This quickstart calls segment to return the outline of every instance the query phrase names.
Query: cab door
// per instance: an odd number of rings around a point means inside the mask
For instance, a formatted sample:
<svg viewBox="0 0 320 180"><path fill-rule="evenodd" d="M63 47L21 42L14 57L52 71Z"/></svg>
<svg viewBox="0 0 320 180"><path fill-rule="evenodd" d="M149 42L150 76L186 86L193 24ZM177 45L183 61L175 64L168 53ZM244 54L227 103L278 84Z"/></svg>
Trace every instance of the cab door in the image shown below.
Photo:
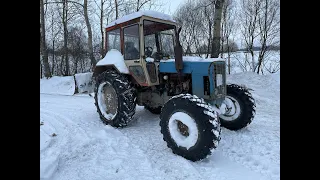
<svg viewBox="0 0 320 180"><path fill-rule="evenodd" d="M125 63L129 69L130 73L140 85L145 86L149 86L154 85L154 82L150 81L150 75L149 77L150 72L148 70L150 66L146 61L144 57L144 46L142 34L142 27L140 23L136 23L123 27L122 30L122 40L123 52Z"/></svg>

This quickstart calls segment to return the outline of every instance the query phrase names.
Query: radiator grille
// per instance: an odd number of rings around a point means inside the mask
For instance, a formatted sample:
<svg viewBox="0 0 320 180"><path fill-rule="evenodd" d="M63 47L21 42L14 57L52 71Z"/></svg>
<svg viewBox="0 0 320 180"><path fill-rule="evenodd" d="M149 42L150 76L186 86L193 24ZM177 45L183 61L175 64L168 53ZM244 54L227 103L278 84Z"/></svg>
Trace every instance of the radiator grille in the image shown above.
<svg viewBox="0 0 320 180"><path fill-rule="evenodd" d="M214 97L216 98L220 98L225 96L226 94L226 65L224 61L215 61L214 63L213 61L214 72L213 70L214 76Z"/></svg>

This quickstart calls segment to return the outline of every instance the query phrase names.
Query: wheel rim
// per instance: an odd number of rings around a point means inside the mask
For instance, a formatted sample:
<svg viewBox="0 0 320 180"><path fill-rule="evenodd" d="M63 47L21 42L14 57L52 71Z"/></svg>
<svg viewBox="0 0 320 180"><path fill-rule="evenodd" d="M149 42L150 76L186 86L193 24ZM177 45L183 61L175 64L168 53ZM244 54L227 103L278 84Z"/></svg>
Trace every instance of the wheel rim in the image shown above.
<svg viewBox="0 0 320 180"><path fill-rule="evenodd" d="M177 122L178 129L180 133L181 134L186 137L190 136L189 135L189 130L188 126L184 124L184 123L179 120L176 120Z"/></svg>
<svg viewBox="0 0 320 180"><path fill-rule="evenodd" d="M230 96L226 96L225 100L226 106L227 104L226 110L224 114L220 114L220 117L224 120L228 121L232 121L236 119L240 116L241 112L241 110L239 102L234 98Z"/></svg>
<svg viewBox="0 0 320 180"><path fill-rule="evenodd" d="M197 143L198 139L198 128L195 120L190 116L186 113L182 112L175 112L170 118L168 123L170 136L174 140L178 147L179 146L188 149L195 145Z"/></svg>
<svg viewBox="0 0 320 180"><path fill-rule="evenodd" d="M98 88L98 93L97 95L99 108L103 116L108 120L112 120L117 115L118 105L118 101L117 94L115 90L112 85L108 82L103 82L105 83L101 83Z"/></svg>

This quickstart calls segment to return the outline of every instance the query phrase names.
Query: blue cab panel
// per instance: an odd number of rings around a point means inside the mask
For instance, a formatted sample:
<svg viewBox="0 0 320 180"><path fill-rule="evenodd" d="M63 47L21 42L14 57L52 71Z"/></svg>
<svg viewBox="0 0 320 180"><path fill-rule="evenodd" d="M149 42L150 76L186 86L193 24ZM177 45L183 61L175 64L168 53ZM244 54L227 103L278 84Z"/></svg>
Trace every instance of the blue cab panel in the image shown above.
<svg viewBox="0 0 320 180"><path fill-rule="evenodd" d="M196 95L201 98L204 98L204 86L203 77L209 75L210 87L210 93L214 93L213 78L213 65L210 67L211 62L204 62L198 61L194 62L190 61L184 61L183 64L184 64L182 72L186 74L191 74L192 78L192 86L193 94ZM177 72L175 68L175 62L173 61L166 61L168 62L161 61L159 65L159 71L162 73L177 73ZM212 98L211 94L210 95Z"/></svg>

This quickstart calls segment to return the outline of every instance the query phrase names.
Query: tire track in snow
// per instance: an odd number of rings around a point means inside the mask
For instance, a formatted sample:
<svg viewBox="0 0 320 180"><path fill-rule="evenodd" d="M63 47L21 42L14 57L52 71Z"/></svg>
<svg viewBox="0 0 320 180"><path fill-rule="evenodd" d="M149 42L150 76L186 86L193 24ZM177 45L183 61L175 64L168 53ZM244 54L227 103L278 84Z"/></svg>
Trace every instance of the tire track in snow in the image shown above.
<svg viewBox="0 0 320 180"><path fill-rule="evenodd" d="M95 179L99 180L110 179L162 179L165 175L164 173L153 168L149 160L142 150L135 145L131 143L129 139L117 129L102 124L94 112L92 113L92 117L82 112L71 119L65 116L73 116L73 111L77 111L77 105L73 110L72 106L69 106L69 110L56 106L56 102L59 102L60 96L55 99L50 99L45 106L41 106L41 116L48 119L48 121L55 122L54 124L66 130L65 132L60 132L56 138L61 137L65 138L65 143L58 143L62 146L56 146L50 147L50 150L57 152L56 161L51 160L55 165L52 180L59 179L59 180L68 179ZM55 109L55 111L49 111L49 109ZM84 119L80 117L84 115ZM70 102L70 105L74 104Z"/></svg>
<svg viewBox="0 0 320 180"><path fill-rule="evenodd" d="M252 135L244 134L241 132L230 132L229 130L223 129L224 130L222 138L220 144L220 146L223 156L230 158L233 161L238 163L251 170L261 174L269 179L279 179L280 177L279 170L278 157L276 156L277 152L275 152L276 148L274 144L276 143L273 138L270 138L271 134L265 133L260 133L260 135L257 135L257 132L252 132ZM265 136L262 140L261 136ZM247 148L242 148L245 146ZM246 142L250 142L249 144Z"/></svg>
<svg viewBox="0 0 320 180"><path fill-rule="evenodd" d="M64 153L70 149L70 144L73 140L72 135L76 135L80 134L83 139L87 138L85 131L84 131L70 119L67 117L53 111L48 110L40 107L40 115L44 120L44 125L51 126L56 130L55 134L58 134L54 137L51 137L52 139L49 146L48 146L40 152L40 163L42 163L43 170L41 170L42 174L41 173L42 177L51 178L52 175L54 175L55 171L58 171L62 162L61 160L65 159L66 157Z"/></svg>
<svg viewBox="0 0 320 180"><path fill-rule="evenodd" d="M40 126L40 131L45 129L47 127L51 127L51 130L56 132L49 132L57 134L57 136L53 137L49 134L50 141L46 148L40 150L40 179L43 178L49 179L57 171L59 164L60 155L62 150L62 148L67 142L67 138L66 140L63 136L66 131L62 123L57 120L50 111L47 111L41 108L40 109L40 119L41 117L44 123L43 127ZM41 137L44 138L44 136Z"/></svg>
<svg viewBox="0 0 320 180"><path fill-rule="evenodd" d="M199 180L206 179L199 173L198 169L192 166L192 162L172 153L171 149L168 148L166 144L163 140L160 130L159 122L160 120L158 116L152 114L146 110L141 106L137 106L136 113L134 117L135 119L130 125L125 128L120 130L122 132L129 138L131 142L137 145L149 159L153 168L157 169L163 173L167 179L195 180Z"/></svg>
<svg viewBox="0 0 320 180"><path fill-rule="evenodd" d="M223 150L219 148L209 157L201 161L193 163L193 166L197 169L208 179L230 180L238 180L240 176L242 178L240 179L253 180L268 180L268 178L262 176L258 173L247 168L241 164L237 162L231 160L227 157L223 155L222 150L223 152Z"/></svg>

